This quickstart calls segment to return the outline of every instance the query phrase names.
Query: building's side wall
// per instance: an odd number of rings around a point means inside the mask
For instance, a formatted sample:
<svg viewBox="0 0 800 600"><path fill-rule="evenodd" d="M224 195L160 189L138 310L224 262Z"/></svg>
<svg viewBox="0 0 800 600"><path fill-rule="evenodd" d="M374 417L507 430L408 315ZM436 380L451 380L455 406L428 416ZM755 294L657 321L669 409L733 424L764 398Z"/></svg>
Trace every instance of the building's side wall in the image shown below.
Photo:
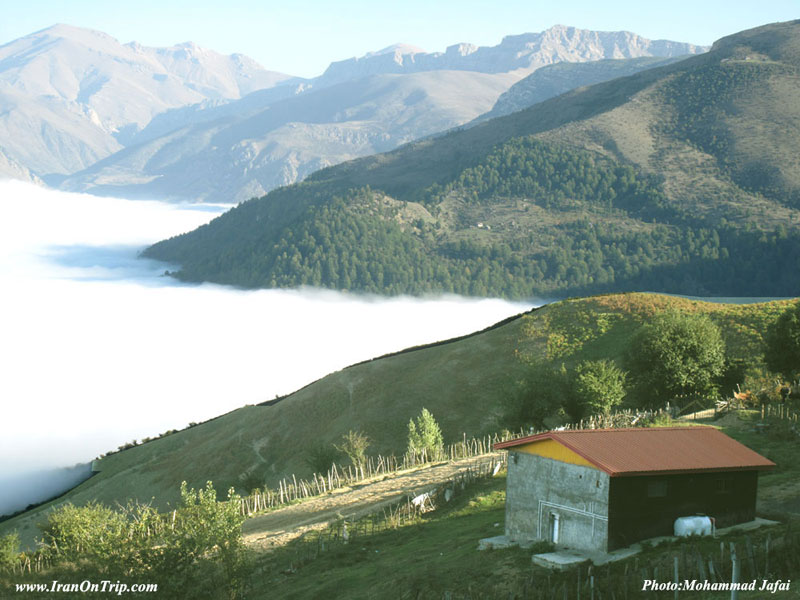
<svg viewBox="0 0 800 600"><path fill-rule="evenodd" d="M609 523L609 550L627 546L636 541L658 536L673 535L674 522L679 517L703 514L715 518L717 527L724 527L754 519L757 487L757 471L742 471L740 472L688 474L661 476L616 477L611 479Z"/></svg>
<svg viewBox="0 0 800 600"><path fill-rule="evenodd" d="M509 455L507 484L505 532L508 537L516 541L533 540L550 540L554 518L558 519L558 546L592 550L606 550L607 542L608 498L610 488L608 474L594 468L562 462L546 457L511 450Z"/></svg>

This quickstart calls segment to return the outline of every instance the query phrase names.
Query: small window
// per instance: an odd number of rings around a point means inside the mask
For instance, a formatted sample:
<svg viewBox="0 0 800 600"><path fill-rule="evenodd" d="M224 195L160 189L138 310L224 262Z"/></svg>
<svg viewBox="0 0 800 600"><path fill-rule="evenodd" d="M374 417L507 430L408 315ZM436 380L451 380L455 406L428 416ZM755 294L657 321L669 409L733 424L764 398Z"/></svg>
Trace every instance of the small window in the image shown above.
<svg viewBox="0 0 800 600"><path fill-rule="evenodd" d="M730 494L733 490L733 483L732 478L728 477L721 477L716 480L716 492L719 494Z"/></svg>
<svg viewBox="0 0 800 600"><path fill-rule="evenodd" d="M650 498L655 498L666 497L667 493L667 482L663 480L654 481L648 482L647 487L647 496Z"/></svg>

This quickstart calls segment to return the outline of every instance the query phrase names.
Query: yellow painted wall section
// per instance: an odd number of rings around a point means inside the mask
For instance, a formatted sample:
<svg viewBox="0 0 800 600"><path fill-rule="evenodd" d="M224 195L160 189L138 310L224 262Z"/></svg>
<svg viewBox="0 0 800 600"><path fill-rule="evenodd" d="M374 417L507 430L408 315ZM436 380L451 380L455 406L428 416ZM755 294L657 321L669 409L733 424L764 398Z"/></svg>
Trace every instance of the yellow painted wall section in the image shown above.
<svg viewBox="0 0 800 600"><path fill-rule="evenodd" d="M596 466L568 448L553 440L549 439L544 439L514 448L514 450L541 456L568 463L597 469Z"/></svg>

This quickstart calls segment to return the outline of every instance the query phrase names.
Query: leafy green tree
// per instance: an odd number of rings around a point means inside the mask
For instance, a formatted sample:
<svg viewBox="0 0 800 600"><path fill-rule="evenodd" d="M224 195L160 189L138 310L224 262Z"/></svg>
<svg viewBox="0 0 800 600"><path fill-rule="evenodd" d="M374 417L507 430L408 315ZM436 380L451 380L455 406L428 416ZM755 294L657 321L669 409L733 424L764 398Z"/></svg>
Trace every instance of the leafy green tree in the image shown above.
<svg viewBox="0 0 800 600"><path fill-rule="evenodd" d="M542 430L545 426L545 419L555 414L563 407L570 392L569 377L565 367L555 368L543 363L534 363L527 372L522 380L518 381L506 395L503 419L503 425L513 430L521 427L526 428L531 427Z"/></svg>
<svg viewBox="0 0 800 600"><path fill-rule="evenodd" d="M415 423L413 417L409 422L408 427L409 431L408 438L408 453L418 458L424 456L431 460L435 460L441 457L444 451L443 437L439 426L431 413L425 408L423 408Z"/></svg>
<svg viewBox="0 0 800 600"><path fill-rule="evenodd" d="M611 360L598 360L596 361L583 361L576 367L573 378L573 394L578 405L582 410L584 414L610 413L612 409L622 403L626 393L625 383L627 375Z"/></svg>
<svg viewBox="0 0 800 600"><path fill-rule="evenodd" d="M304 460L307 466L315 473L323 474L327 472L335 462L339 459L340 455L339 451L333 446L318 443L309 447L306 453Z"/></svg>
<svg viewBox="0 0 800 600"><path fill-rule="evenodd" d="M766 337L765 362L770 370L781 375L788 380L792 380L800 371L800 300L779 316L775 323L769 328Z"/></svg>
<svg viewBox="0 0 800 600"><path fill-rule="evenodd" d="M634 380L639 403L652 406L658 406L678 396L689 395L712 395L716 393L716 379L723 374L725 367L725 346L719 328L705 315L667 311L655 316L636 333L632 341L627 360L630 373Z"/></svg>
<svg viewBox="0 0 800 600"><path fill-rule="evenodd" d="M369 439L364 433L350 430L348 433L343 435L341 444L334 445L334 448L348 456L354 466L357 468L361 467L365 461L366 452L371 443Z"/></svg>

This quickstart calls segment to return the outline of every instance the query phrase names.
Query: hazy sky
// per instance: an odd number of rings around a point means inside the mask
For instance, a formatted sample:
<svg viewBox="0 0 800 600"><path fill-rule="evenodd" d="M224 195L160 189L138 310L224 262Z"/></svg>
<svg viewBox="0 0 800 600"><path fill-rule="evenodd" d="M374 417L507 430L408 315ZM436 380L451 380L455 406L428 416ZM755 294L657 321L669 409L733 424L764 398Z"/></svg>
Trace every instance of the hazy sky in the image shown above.
<svg viewBox="0 0 800 600"><path fill-rule="evenodd" d="M540 31L557 23L598 30L629 30L652 39L668 39L706 45L723 36L766 23L800 18L799 0L771 0L751 2L723 0L654 2L585 0L556 2L551 0L455 1L405 0L401 2L376 2L372 0L297 0L293 2L265 0L143 0L120 2L101 0L30 0L3 2L0 24L0 45L58 22L102 30L124 43L135 40L148 46L165 46L189 40L223 53L242 52L259 61L266 68L304 77L318 76L332 60L346 59L399 42L415 45L431 52L444 50L447 45L463 42L495 46L504 35Z"/></svg>

